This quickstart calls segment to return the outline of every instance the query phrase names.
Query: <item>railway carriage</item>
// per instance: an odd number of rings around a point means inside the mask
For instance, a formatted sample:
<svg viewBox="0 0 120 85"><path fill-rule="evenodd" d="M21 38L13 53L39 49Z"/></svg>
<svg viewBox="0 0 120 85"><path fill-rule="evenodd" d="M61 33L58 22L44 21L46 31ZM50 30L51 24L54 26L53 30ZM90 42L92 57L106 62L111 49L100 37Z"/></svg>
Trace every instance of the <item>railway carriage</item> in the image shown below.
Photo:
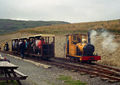
<svg viewBox="0 0 120 85"><path fill-rule="evenodd" d="M25 55L33 56L48 60L49 59L53 57L54 57L55 42L55 36L50 34L49 35L47 34L36 34L38 35L33 35L25 37L18 38L12 39L12 51L17 54L20 54L19 45L18 45L20 40L24 41L25 43ZM36 45L34 44L36 44L36 40L42 40L40 39L44 40L44 44L42 44L41 48L38 49ZM13 43L16 43L14 47L13 44ZM27 41L27 45L26 47L26 43Z"/></svg>
<svg viewBox="0 0 120 85"><path fill-rule="evenodd" d="M42 39L43 39L45 43L43 44L39 51L41 52L35 53L37 52L33 53L33 55L41 57L43 59L48 59L54 57L55 41L55 36L51 34L47 35L49 34L37 34L39 35L34 35L29 37L29 40L33 39L34 40L39 39L37 40Z"/></svg>

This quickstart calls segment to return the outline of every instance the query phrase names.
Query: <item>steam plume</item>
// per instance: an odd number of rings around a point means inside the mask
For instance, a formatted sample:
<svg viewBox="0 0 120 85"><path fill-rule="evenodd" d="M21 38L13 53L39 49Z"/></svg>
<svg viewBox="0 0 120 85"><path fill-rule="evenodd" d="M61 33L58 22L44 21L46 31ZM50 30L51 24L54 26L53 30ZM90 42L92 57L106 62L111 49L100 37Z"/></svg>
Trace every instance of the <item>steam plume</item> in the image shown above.
<svg viewBox="0 0 120 85"><path fill-rule="evenodd" d="M107 31L102 29L103 30L95 31L97 30L92 30L91 33L91 37L90 35L91 39L91 43L93 44L97 43L102 46L102 50L110 52L112 52L116 51L116 50L118 46L118 45L114 40L114 35L113 35ZM97 42L100 41L102 42ZM98 40L99 39L101 40Z"/></svg>
<svg viewBox="0 0 120 85"><path fill-rule="evenodd" d="M97 31L93 30L92 29L90 34L91 42L93 44L95 44L96 40Z"/></svg>

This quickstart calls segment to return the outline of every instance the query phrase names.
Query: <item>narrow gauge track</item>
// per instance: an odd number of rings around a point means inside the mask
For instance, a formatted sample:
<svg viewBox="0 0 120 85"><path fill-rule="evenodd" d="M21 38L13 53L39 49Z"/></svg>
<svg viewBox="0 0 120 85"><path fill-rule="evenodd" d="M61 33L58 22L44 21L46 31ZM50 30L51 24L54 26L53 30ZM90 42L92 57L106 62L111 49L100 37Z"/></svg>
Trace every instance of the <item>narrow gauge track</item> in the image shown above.
<svg viewBox="0 0 120 85"><path fill-rule="evenodd" d="M81 63L78 65L77 65L70 63L70 61L64 58L55 58L54 60L50 61L39 60L35 60L33 61L41 62L46 64L53 65L58 67L67 69L72 70L78 72L83 72L87 74L94 75L94 77L97 76L101 77L101 79L105 79L110 81L113 82L120 82L120 69L117 69L109 66L93 63L94 64ZM10 54L13 55L12 52L5 52L1 51L4 53ZM61 60L61 63L60 61L58 62L55 60ZM63 62L64 60L64 64Z"/></svg>
<svg viewBox="0 0 120 85"><path fill-rule="evenodd" d="M62 60L66 62L70 62L79 64L82 65L80 64L84 65L89 66L96 68L100 70L100 68L111 70L116 72L120 72L120 69L115 68L105 65L94 63L89 64L85 63L83 63L72 61L67 60L69 59L61 58L56 58L54 59Z"/></svg>

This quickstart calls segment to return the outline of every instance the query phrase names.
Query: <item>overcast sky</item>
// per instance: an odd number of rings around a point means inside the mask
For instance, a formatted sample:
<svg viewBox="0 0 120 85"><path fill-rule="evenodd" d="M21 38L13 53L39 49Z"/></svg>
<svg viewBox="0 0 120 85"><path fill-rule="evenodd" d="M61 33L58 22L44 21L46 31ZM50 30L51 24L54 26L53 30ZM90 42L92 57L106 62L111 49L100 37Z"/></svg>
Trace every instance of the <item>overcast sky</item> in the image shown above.
<svg viewBox="0 0 120 85"><path fill-rule="evenodd" d="M103 20L120 19L120 0L0 0L0 18L5 19L17 19L34 20L43 20L48 21L52 20L61 21L66 21L74 23L79 22L99 21Z"/></svg>

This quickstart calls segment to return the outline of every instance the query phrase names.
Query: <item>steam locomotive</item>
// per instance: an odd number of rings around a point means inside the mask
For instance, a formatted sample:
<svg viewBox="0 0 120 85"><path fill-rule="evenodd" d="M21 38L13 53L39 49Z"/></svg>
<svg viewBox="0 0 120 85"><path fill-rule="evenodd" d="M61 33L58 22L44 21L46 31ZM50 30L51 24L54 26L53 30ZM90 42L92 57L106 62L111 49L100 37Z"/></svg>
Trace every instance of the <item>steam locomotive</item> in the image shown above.
<svg viewBox="0 0 120 85"><path fill-rule="evenodd" d="M74 59L76 61L86 62L91 63L92 61L96 61L101 60L101 56L99 56L95 54L94 53L95 49L94 45L91 44L90 33L89 31L88 34L72 34L66 35L66 40L67 44L66 45L66 57L72 59Z"/></svg>

